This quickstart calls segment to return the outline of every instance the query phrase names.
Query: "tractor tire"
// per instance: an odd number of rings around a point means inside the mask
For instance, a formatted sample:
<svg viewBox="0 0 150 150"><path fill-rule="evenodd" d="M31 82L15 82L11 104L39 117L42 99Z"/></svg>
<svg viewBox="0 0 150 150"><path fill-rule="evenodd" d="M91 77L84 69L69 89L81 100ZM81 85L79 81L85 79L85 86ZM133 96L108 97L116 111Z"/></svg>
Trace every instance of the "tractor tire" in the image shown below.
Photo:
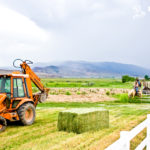
<svg viewBox="0 0 150 150"><path fill-rule="evenodd" d="M20 107L19 108L17 112L20 120L21 124L24 125L24 126L33 124L33 123L35 120L36 113L35 110L35 106L31 103L26 103L24 104Z"/></svg>
<svg viewBox="0 0 150 150"><path fill-rule="evenodd" d="M7 123L6 119L1 116L0 117L0 132L2 132L6 129L7 125Z"/></svg>

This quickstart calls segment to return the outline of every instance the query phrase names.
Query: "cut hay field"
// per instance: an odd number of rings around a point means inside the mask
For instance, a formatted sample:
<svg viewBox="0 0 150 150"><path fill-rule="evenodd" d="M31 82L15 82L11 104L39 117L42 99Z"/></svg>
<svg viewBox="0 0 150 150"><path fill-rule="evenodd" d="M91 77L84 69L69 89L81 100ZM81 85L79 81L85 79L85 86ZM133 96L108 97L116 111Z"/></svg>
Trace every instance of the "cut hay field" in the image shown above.
<svg viewBox="0 0 150 150"><path fill-rule="evenodd" d="M114 97L113 96L124 93L128 93L129 90L127 89L118 89L100 88L50 88L50 90L49 95L47 101L52 102L96 102L109 101L113 101L114 99Z"/></svg>
<svg viewBox="0 0 150 150"><path fill-rule="evenodd" d="M46 102L48 103L39 104L37 108L37 115L36 120L34 124L30 126L22 126L14 124L9 124L5 132L0 134L0 149L3 150L60 150L101 150L105 148L119 138L119 134L121 130L130 130L146 118L146 114L150 113L150 104L127 104L111 102L95 103L62 103ZM89 107L98 107L108 109L110 112L110 128L97 131L93 132L93 131L80 134L71 133L63 132L59 132L57 129L57 119L59 111L67 109L75 108L76 107L84 108ZM132 141L131 144L132 144L131 149L134 149L135 147L141 140L145 135L145 130L140 136L134 139L134 144Z"/></svg>

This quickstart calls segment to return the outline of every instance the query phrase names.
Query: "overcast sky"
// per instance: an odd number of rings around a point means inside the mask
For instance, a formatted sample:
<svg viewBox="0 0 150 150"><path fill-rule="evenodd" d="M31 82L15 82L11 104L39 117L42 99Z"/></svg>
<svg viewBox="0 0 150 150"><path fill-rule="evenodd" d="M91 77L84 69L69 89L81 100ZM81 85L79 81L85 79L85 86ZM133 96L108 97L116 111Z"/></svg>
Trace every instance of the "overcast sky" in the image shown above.
<svg viewBox="0 0 150 150"><path fill-rule="evenodd" d="M10 66L15 58L30 59L36 62L45 62L69 60L103 61L111 61L134 64L150 68L149 64L150 50L150 0L0 0L0 66Z"/></svg>

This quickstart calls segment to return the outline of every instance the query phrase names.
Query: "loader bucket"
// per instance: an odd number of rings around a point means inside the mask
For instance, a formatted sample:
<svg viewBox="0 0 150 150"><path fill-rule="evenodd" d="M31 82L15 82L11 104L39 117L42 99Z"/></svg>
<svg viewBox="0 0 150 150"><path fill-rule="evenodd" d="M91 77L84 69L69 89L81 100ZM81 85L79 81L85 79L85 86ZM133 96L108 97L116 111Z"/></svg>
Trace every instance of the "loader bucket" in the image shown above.
<svg viewBox="0 0 150 150"><path fill-rule="evenodd" d="M39 100L37 100L41 103L45 102L48 96L49 90L47 87L43 93L39 93Z"/></svg>

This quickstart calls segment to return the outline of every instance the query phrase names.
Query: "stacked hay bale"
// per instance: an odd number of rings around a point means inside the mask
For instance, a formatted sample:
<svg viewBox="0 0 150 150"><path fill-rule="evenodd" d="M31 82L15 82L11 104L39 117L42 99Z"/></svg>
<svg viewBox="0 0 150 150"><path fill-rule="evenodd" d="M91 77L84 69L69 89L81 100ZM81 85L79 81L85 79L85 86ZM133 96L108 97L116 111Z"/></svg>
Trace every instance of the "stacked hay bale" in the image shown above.
<svg viewBox="0 0 150 150"><path fill-rule="evenodd" d="M58 130L61 131L61 130L69 132L82 133L88 131L93 130L93 131L109 127L109 111L104 109L99 109L91 108L89 109L76 109L66 110L59 113L58 120Z"/></svg>

